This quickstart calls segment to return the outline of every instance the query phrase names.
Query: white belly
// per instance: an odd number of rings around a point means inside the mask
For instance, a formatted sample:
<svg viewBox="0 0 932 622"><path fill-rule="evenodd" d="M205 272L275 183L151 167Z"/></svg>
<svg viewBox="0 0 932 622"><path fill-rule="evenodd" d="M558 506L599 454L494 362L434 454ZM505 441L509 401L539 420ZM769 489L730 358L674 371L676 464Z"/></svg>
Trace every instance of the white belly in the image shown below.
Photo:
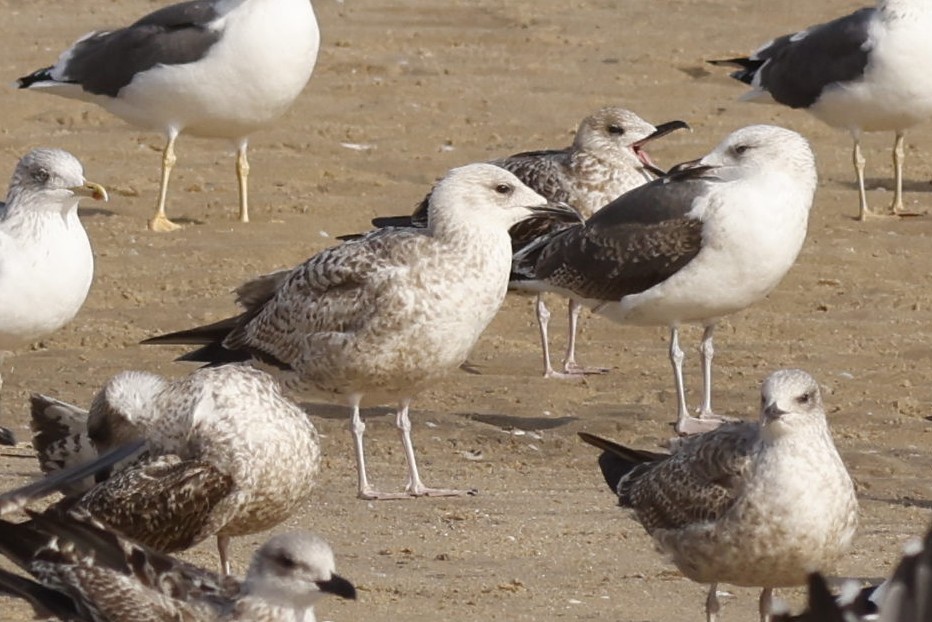
<svg viewBox="0 0 932 622"><path fill-rule="evenodd" d="M114 114L136 125L162 130L171 127L198 136L240 138L274 121L288 109L307 83L315 65L319 44L319 29L309 0L253 0L244 4L244 9L225 19L225 34L202 60L184 65L159 66L141 74L120 91L117 99L98 97L93 99Z"/></svg>
<svg viewBox="0 0 932 622"><path fill-rule="evenodd" d="M76 315L85 301L93 276L93 256L87 236L75 213L64 219L55 217L44 237L48 242L20 244L8 238L0 238L0 351L11 349L59 329Z"/></svg>

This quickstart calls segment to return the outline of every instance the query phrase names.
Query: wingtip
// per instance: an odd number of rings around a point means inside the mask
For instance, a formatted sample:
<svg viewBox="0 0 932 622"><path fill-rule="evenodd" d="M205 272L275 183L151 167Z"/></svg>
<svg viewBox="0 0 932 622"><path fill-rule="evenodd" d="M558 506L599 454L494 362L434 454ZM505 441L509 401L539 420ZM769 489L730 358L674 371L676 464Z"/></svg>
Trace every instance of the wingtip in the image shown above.
<svg viewBox="0 0 932 622"><path fill-rule="evenodd" d="M12 430L8 428L0 426L0 445L11 446L16 446L16 441L15 436Z"/></svg>

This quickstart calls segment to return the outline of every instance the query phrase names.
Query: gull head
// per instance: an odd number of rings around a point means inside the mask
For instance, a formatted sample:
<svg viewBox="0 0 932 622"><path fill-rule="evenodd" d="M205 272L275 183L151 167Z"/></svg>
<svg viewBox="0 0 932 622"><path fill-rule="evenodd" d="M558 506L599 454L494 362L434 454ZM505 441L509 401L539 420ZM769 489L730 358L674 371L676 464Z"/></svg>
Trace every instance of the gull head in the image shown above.
<svg viewBox="0 0 932 622"><path fill-rule="evenodd" d="M143 437L147 422L146 418L157 414L152 406L156 396L167 384L164 378L151 373L135 371L124 371L110 378L93 399L88 414L88 434L96 449L100 453Z"/></svg>
<svg viewBox="0 0 932 622"><path fill-rule="evenodd" d="M825 418L820 388L816 380L807 372L796 369L788 369L775 372L766 378L761 388L761 425L773 434L780 435L795 429L807 428L812 425L824 426Z"/></svg>
<svg viewBox="0 0 932 622"><path fill-rule="evenodd" d="M781 174L788 178L793 186L797 186L810 194L814 193L817 180L814 155L808 142L799 133L781 127L768 125L753 125L734 131L706 156L693 162L677 165L677 169L689 168L689 165L709 167L714 175L724 181L750 178L764 174Z"/></svg>
<svg viewBox="0 0 932 622"><path fill-rule="evenodd" d="M438 182L431 193L428 215L428 228L435 232L443 230L461 230L465 228L499 229L505 234L512 225L537 213L546 212L565 212L567 208L559 207L549 204L546 199L529 188L510 172L495 165L481 163L468 165L450 170L445 177Z"/></svg>
<svg viewBox="0 0 932 622"><path fill-rule="evenodd" d="M318 536L305 531L295 531L274 536L261 547L255 554L246 575L246 584L249 595L265 599L273 604L301 609L310 608L324 594L330 593L349 599L356 599L356 591L352 583L335 573L335 564L332 550L328 543Z"/></svg>
<svg viewBox="0 0 932 622"><path fill-rule="evenodd" d="M79 160L67 151L49 148L38 148L32 150L19 161L11 180L7 198L8 209L15 209L18 204L27 203L32 210L61 211L73 208L83 195L106 201L108 197L105 188L84 178L83 168Z"/></svg>
<svg viewBox="0 0 932 622"><path fill-rule="evenodd" d="M618 107L604 107L581 121L574 140L574 147L616 164L625 163L630 166L647 168L657 174L664 174L652 162L643 148L649 142L663 136L676 129L684 129L690 127L683 121L674 121L657 126L652 125L630 110Z"/></svg>

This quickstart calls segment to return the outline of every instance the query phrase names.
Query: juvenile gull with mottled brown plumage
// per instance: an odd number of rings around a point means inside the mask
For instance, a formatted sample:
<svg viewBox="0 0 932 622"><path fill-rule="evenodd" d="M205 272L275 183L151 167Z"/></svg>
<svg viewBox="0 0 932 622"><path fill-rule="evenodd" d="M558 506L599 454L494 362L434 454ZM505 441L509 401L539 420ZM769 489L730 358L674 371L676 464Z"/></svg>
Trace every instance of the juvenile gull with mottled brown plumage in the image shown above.
<svg viewBox="0 0 932 622"><path fill-rule="evenodd" d="M370 499L403 498L412 496L468 494L467 490L426 488L418 473L410 434L409 403L416 393L461 365L501 306L507 290L511 261L510 226L533 215L554 212L565 216L569 209L551 206L509 172L488 164L476 164L451 170L433 189L428 228L383 229L325 250L289 271L282 271L251 281L237 291L245 313L212 325L150 339L144 343L198 344L204 346L180 358L211 363L227 360L253 360L274 366L287 382L347 403L352 407L352 430L357 464L359 497ZM363 398L376 402L397 398L400 403L396 418L408 466L408 482L404 493L381 493L373 489L367 480L363 447L364 424L358 411Z"/></svg>
<svg viewBox="0 0 932 622"><path fill-rule="evenodd" d="M43 514L21 524L0 520L0 552L33 578L0 568L0 591L29 601L39 618L53 617L70 622L315 622L314 606L321 596L330 593L355 600L356 590L351 583L336 573L332 549L323 539L304 530L275 535L256 551L244 580L221 576L158 552L112 531L83 513Z"/></svg>
<svg viewBox="0 0 932 622"><path fill-rule="evenodd" d="M578 212L581 220L588 218L620 195L663 174L654 164L645 150L647 144L677 129L689 128L683 121L668 122L655 127L630 110L619 107L605 107L582 119L572 144L567 148L524 152L489 162L510 171L529 187L551 201L566 203ZM555 371L551 364L548 333L550 313L539 293L535 302L543 354L544 376L558 378L577 377L581 374L606 371L601 368L585 368L576 362L575 349L578 318L582 308L574 298L570 297L568 338L562 373ZM541 237L567 224L551 221L543 228L533 221L516 224L511 230L513 249L517 254ZM374 226L426 226L429 194L410 217L375 218L372 222ZM522 289L519 280L511 284L517 289Z"/></svg>
<svg viewBox="0 0 932 622"><path fill-rule="evenodd" d="M760 619L770 614L772 588L805 584L808 572L829 567L847 550L857 526L858 505L853 483L835 447L825 417L819 386L813 377L800 370L781 370L770 375L762 384L760 422L729 423L707 433L678 440L671 455L634 450L583 432L582 439L604 450L598 462L609 486L618 496L620 505L631 509L657 545L689 579L711 584L706 606L708 620L714 620L719 608L716 592L718 582L761 587Z"/></svg>
<svg viewBox="0 0 932 622"><path fill-rule="evenodd" d="M805 239L816 182L815 160L808 144L798 133L774 126L757 125L736 130L702 159L678 165L669 175L629 191L591 217L585 224L568 227L515 257L514 268L528 289L563 292L608 318L621 323L670 326L670 351L678 403L676 430L682 434L706 430L722 422L711 410L712 335L719 318L740 311L768 296L794 264ZM677 338L680 323L701 323L705 329L702 342L703 397L698 418L690 415L686 402L682 365L684 357Z"/></svg>
<svg viewBox="0 0 932 622"><path fill-rule="evenodd" d="M76 505L125 535L164 552L175 552L216 534L223 570L230 574L228 547L231 537L264 531L282 522L309 496L319 472L320 452L318 433L304 412L281 394L278 383L268 374L243 364L201 369L174 382L144 372L124 372L109 380L93 401L86 422L86 439L75 435L74 427L61 426L63 442L56 445L50 438L39 444L40 463L46 471L70 464L74 457L68 450L88 446L88 439L98 452L140 437L148 442L149 458L124 468L77 499ZM44 428L34 420L39 435L53 428L46 420ZM47 407L63 410L69 405L59 402ZM72 418L80 419L80 411L73 407ZM33 396L35 410L39 396Z"/></svg>

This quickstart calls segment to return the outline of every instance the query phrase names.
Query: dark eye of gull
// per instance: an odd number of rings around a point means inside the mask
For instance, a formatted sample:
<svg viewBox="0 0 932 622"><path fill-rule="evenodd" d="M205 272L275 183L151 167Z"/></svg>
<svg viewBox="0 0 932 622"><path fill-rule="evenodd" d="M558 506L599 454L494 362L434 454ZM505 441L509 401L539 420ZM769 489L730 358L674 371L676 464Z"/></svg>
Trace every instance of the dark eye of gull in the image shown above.
<svg viewBox="0 0 932 622"><path fill-rule="evenodd" d="M293 569L296 565L295 561L288 555L285 553L279 553L276 557L276 561L281 567L288 569Z"/></svg>
<svg viewBox="0 0 932 622"><path fill-rule="evenodd" d="M734 147L734 151L737 155L741 155L743 154L751 148L749 147L751 146L742 144L743 145L737 145Z"/></svg>
<svg viewBox="0 0 932 622"><path fill-rule="evenodd" d="M813 393L809 392L797 398L797 402L802 405L809 404L813 397Z"/></svg>
<svg viewBox="0 0 932 622"><path fill-rule="evenodd" d="M44 184L48 181L50 176L48 171L43 168L39 168L32 173L33 180L40 184Z"/></svg>
<svg viewBox="0 0 932 622"><path fill-rule="evenodd" d="M625 130L623 127L613 124L608 126L608 130L609 134L621 136L625 134Z"/></svg>
<svg viewBox="0 0 932 622"><path fill-rule="evenodd" d="M495 187L495 191L500 194L505 195L511 194L513 191L513 186L505 183L501 183Z"/></svg>

